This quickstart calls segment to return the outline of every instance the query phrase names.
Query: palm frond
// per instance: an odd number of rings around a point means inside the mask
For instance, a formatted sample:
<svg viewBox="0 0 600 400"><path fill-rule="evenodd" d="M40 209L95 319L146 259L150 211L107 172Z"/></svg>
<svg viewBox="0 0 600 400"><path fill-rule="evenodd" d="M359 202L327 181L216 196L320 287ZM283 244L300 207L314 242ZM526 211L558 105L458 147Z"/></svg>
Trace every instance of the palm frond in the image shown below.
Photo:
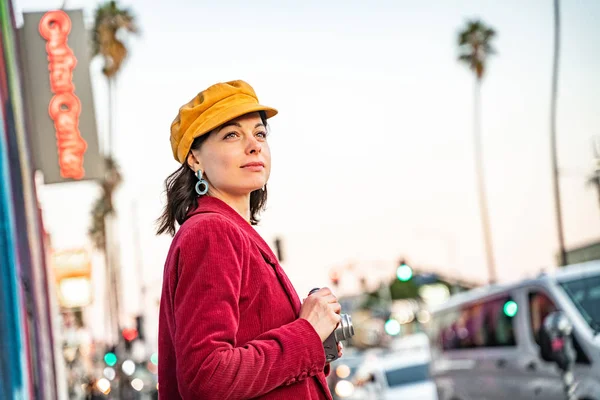
<svg viewBox="0 0 600 400"><path fill-rule="evenodd" d="M480 20L470 20L462 30L458 34L457 41L459 53L458 61L465 64L476 73L478 80L482 78L486 69L486 61L490 55L497 54L491 42L496 35L495 30L487 26Z"/></svg>
<svg viewBox="0 0 600 400"><path fill-rule="evenodd" d="M458 60L469 64L472 64L474 58L472 54L460 54L458 58Z"/></svg>
<svg viewBox="0 0 600 400"><path fill-rule="evenodd" d="M117 164L112 158L108 157L105 160L105 174L100 185L102 189L101 193L94 203L91 212L91 224L88 233L94 245L99 249L104 249L106 242L105 220L107 216L115 213L113 202L114 193L122 181L122 177Z"/></svg>
<svg viewBox="0 0 600 400"><path fill-rule="evenodd" d="M127 50L124 44L118 39L117 35L119 31L124 30L130 33L138 33L139 31L135 22L135 18L129 9L123 9L119 8L116 2L111 0L100 5L95 11L94 26L92 31L93 53L94 57L100 55L104 58L105 63L103 71L108 78L115 75L119 70L122 63L127 55Z"/></svg>

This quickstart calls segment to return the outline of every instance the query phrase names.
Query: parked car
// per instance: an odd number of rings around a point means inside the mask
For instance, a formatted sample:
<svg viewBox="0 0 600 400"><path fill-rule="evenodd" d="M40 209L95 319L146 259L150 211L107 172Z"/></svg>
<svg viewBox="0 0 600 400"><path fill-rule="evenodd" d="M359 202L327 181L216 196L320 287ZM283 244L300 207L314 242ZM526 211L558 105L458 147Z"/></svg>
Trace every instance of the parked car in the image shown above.
<svg viewBox="0 0 600 400"><path fill-rule="evenodd" d="M376 359L376 353L383 351L383 349L374 349L365 351L349 351L345 350L344 356L331 363L331 370L328 378L328 382L330 390L334 399L339 400L366 400L377 399L371 387L359 386L357 383L359 380L357 376L357 372L372 360Z"/></svg>
<svg viewBox="0 0 600 400"><path fill-rule="evenodd" d="M430 374L430 354L428 350L418 349L396 351L379 357L379 359L365 366L366 374L362 371L357 371L357 376L362 378L366 383L357 385L373 388L377 399L389 400L393 399L410 400L438 400L436 385Z"/></svg>

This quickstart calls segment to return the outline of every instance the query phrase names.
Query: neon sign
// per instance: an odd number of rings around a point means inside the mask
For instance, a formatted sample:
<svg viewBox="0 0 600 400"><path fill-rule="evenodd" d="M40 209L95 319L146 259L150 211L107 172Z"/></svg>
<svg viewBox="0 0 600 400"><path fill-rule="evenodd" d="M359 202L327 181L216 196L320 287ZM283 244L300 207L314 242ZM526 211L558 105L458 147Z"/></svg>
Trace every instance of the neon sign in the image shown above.
<svg viewBox="0 0 600 400"><path fill-rule="evenodd" d="M48 54L50 85L51 90L54 95L49 104L48 112L54 123L56 134L60 172L63 178L82 179L85 174L83 166L84 154L87 149L87 144L81 136L79 129L79 118L81 111L81 102L74 92L75 88L73 82L73 70L77 64L77 60L72 50L67 44L68 36L71 30L71 21L68 15L62 10L47 12L41 19L39 25L39 31L42 37L47 40L46 49Z"/></svg>

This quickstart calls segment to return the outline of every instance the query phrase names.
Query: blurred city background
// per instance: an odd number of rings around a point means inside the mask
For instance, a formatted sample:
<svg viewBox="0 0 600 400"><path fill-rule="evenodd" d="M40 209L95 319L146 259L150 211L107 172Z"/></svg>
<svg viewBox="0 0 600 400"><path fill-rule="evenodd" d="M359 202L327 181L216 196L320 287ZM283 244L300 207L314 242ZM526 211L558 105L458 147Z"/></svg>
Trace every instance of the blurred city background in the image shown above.
<svg viewBox="0 0 600 400"><path fill-rule="evenodd" d="M242 78L254 87L262 103L276 107L281 113L270 121L272 162L268 204L257 230L272 247L302 299L312 287L331 286L352 318L356 335L345 343L345 356L335 361L328 381L335 399L600 399L600 307L600 2L595 0L461 1L255 1L194 2L190 1L0 0L0 399L157 399L157 331L163 266L171 238L155 235L155 222L164 204L164 179L179 166L172 160L168 128L180 106L210 84ZM549 315L556 311L572 324L572 332L553 340ZM564 343L573 343L573 359L555 356ZM545 352L544 336L549 334L552 346Z"/></svg>

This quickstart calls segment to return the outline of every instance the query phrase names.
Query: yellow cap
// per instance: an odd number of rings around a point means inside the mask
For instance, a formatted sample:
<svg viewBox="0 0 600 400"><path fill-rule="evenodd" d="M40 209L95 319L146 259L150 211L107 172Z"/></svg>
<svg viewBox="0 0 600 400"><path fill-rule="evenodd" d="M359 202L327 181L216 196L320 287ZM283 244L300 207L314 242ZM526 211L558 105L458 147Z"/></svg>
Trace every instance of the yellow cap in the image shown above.
<svg viewBox="0 0 600 400"><path fill-rule="evenodd" d="M266 106L260 105L253 89L249 84L241 80L237 80L224 83L218 83L199 93L189 102L181 107L177 116L171 125L171 135L170 139L174 158L181 163L184 163L189 152L194 139L212 131L225 123L248 113L262 111L266 113L267 119L277 115L277 110Z"/></svg>

